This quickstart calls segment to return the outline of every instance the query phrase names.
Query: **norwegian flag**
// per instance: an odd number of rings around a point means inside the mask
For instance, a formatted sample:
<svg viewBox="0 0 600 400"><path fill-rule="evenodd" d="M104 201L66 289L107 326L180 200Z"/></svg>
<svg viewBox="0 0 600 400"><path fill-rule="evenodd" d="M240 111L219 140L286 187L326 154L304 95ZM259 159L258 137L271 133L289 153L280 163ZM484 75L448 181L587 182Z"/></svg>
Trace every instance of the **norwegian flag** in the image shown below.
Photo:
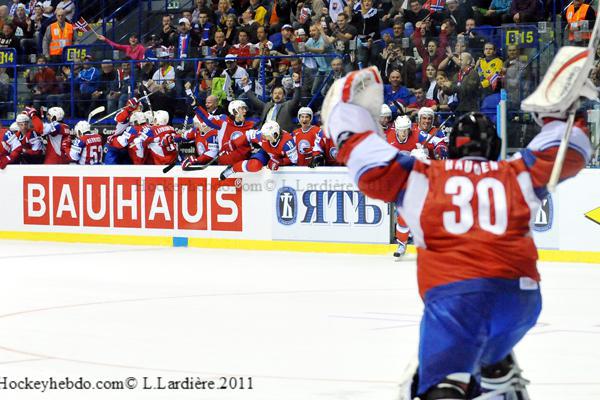
<svg viewBox="0 0 600 400"><path fill-rule="evenodd" d="M488 80L492 89L493 90L495 91L497 87L500 82L501 78L500 74L496 72L492 76L488 78Z"/></svg>
<svg viewBox="0 0 600 400"><path fill-rule="evenodd" d="M88 32L92 30L87 21L82 17L81 17L74 23L75 29L79 30L83 32Z"/></svg>
<svg viewBox="0 0 600 400"><path fill-rule="evenodd" d="M445 6L446 0L427 0L423 6L423 8L430 10L432 12L439 12L443 10Z"/></svg>

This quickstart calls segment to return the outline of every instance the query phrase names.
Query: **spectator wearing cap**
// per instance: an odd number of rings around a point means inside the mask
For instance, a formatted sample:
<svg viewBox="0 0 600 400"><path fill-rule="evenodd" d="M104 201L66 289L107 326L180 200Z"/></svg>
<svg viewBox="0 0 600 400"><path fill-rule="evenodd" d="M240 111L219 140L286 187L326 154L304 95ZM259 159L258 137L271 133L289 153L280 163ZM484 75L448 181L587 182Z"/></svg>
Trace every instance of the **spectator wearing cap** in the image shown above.
<svg viewBox="0 0 600 400"><path fill-rule="evenodd" d="M75 41L74 29L72 24L66 20L66 12L62 9L57 9L55 13L56 18L56 22L51 23L46 29L43 40L43 53L49 61L55 63L62 62L62 55L64 48L73 45Z"/></svg>
<svg viewBox="0 0 600 400"><path fill-rule="evenodd" d="M295 129L294 118L300 105L301 96L300 89L300 78L297 74L293 74L293 78L294 94L291 100L285 101L285 89L281 86L276 86L272 89L271 96L272 100L268 102L264 102L257 98L252 91L248 78L243 79L244 90L247 96L248 103L260 116L260 127L267 121L274 120L280 125L281 129L291 132Z"/></svg>
<svg viewBox="0 0 600 400"><path fill-rule="evenodd" d="M159 60L159 67L154 73L151 80L148 81L146 85L151 92L155 93L152 98L154 109L161 109L167 111L171 117L176 106L174 99L176 92L176 73L174 68L169 61L169 54L166 48L162 48L157 53Z"/></svg>
<svg viewBox="0 0 600 400"><path fill-rule="evenodd" d="M237 39L238 36L237 17L235 14L229 14L226 19L225 27L223 30L225 34L225 40L229 46L233 45Z"/></svg>
<svg viewBox="0 0 600 400"><path fill-rule="evenodd" d="M242 82L244 78L248 78L249 75L245 68L238 65L237 58L236 54L228 54L225 58L226 69L223 71L222 76L229 76L232 83L231 88L232 93L233 91L233 98L230 93L231 100L235 97L240 93L244 86Z"/></svg>
<svg viewBox="0 0 600 400"><path fill-rule="evenodd" d="M193 62L185 61L188 58L199 58L199 51L200 38L199 34L191 29L191 23L187 18L183 17L178 20L178 29L179 33L177 38L174 57L178 59L176 69L176 92L178 97L184 97L184 87L185 83L194 80L195 71Z"/></svg>
<svg viewBox="0 0 600 400"><path fill-rule="evenodd" d="M139 41L139 37L135 34L131 34L128 39L128 45L124 45L120 44L114 42L102 35L96 34L97 39L122 52L126 55L124 56L134 60L141 60L145 58L146 49Z"/></svg>
<svg viewBox="0 0 600 400"><path fill-rule="evenodd" d="M291 25L287 24L282 26L281 30L282 40L280 45L274 47L274 51L279 55L291 55L295 54L299 51L296 46L296 38Z"/></svg>
<svg viewBox="0 0 600 400"><path fill-rule="evenodd" d="M172 17L169 13L162 16L161 25L161 30L159 34L160 41L159 44L163 46L168 47L175 46L176 42L177 32L175 28L172 24Z"/></svg>
<svg viewBox="0 0 600 400"><path fill-rule="evenodd" d="M15 13L12 17L12 24L15 29L15 35L21 39L24 35L27 28L28 23L28 19L26 8L24 4L19 3L16 8Z"/></svg>
<svg viewBox="0 0 600 400"><path fill-rule="evenodd" d="M83 117L88 115L89 111L93 107L92 94L98 90L100 73L96 67L92 63L92 56L89 55L84 58L82 68L75 79L75 83L78 87L78 97L77 99L78 115ZM61 10L57 10L59 13Z"/></svg>
<svg viewBox="0 0 600 400"><path fill-rule="evenodd" d="M92 97L95 101L95 106L104 105L106 108L108 114L116 110L119 98L119 77L110 59L104 59L100 67L101 71L99 78L99 83L97 89L92 93Z"/></svg>

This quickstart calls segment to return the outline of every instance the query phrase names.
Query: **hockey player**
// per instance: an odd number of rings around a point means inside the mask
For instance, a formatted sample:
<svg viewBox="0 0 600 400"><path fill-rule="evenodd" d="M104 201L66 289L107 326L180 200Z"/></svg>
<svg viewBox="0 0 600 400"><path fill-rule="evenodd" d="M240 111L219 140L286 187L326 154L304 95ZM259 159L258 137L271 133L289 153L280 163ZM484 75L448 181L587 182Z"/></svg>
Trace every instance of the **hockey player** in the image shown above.
<svg viewBox="0 0 600 400"><path fill-rule="evenodd" d="M298 157L297 166L308 166L313 167L324 164L325 160L322 150L318 147L316 147L316 143L321 133L320 127L312 124L313 116L313 112L311 108L307 107L301 107L298 112L297 115L299 121L300 127L293 131L292 134L297 147Z"/></svg>
<svg viewBox="0 0 600 400"><path fill-rule="evenodd" d="M232 165L240 161L247 160L251 157L252 149L249 139L246 144L238 142L234 150L228 145L240 137L254 134L254 123L250 121L246 121L246 116L248 108L245 102L240 100L234 100L229 103L228 110L233 119L227 117L223 120L216 118L212 118L202 106L196 104L196 99L190 97L191 104L197 116L208 126L218 131L217 139L220 151L218 161L219 165Z"/></svg>
<svg viewBox="0 0 600 400"><path fill-rule="evenodd" d="M20 158L20 162L26 164L38 164L43 163L44 153L44 145L41 136L31 128L30 123L31 122L28 116L23 113L17 115L15 122L17 126L16 134L18 136L22 146L22 153Z"/></svg>
<svg viewBox="0 0 600 400"><path fill-rule="evenodd" d="M218 149L217 131L209 127L201 121L196 115L193 120L194 128L188 132L184 133L184 139L186 140L195 142L196 155L187 157L182 164L182 167L193 165L204 165L208 163L218 156L219 148Z"/></svg>
<svg viewBox="0 0 600 400"><path fill-rule="evenodd" d="M428 107L421 107L417 114L417 122L413 126L413 132L419 134L419 143L428 150L428 157L432 159L445 159L447 156L447 139L444 133L436 127L433 126L435 115L434 111Z"/></svg>
<svg viewBox="0 0 600 400"><path fill-rule="evenodd" d="M104 163L108 165L123 164L129 164L133 161L128 154L128 149L133 140L141 130L146 121L145 115L141 110L141 103L134 97L128 100L125 107L118 112L115 117L116 125L115 133L108 138L105 147L106 151Z"/></svg>
<svg viewBox="0 0 600 400"><path fill-rule="evenodd" d="M331 138L327 136L321 131L321 133L316 141L315 150L316 154L323 154L325 158L324 165L329 166L337 166L341 165L337 159L338 150ZM314 163L317 165L323 165L318 163Z"/></svg>
<svg viewBox="0 0 600 400"><path fill-rule="evenodd" d="M69 141L71 132L69 126L63 122L64 116L64 110L60 107L51 107L47 112L47 123L43 122L37 110L32 107L26 107L23 112L30 118L33 128L37 132L41 132L42 136L46 138L47 142L44 164L65 164L69 162L69 158L62 150L69 144L64 142Z"/></svg>
<svg viewBox="0 0 600 400"><path fill-rule="evenodd" d="M389 130L393 130L393 117L391 108L386 104L382 104L381 107L379 118L379 122L381 127L384 132L386 132Z"/></svg>
<svg viewBox="0 0 600 400"><path fill-rule="evenodd" d="M64 149L65 153L69 156L71 162L82 165L94 165L102 163L103 150L102 141L102 137L98 134L91 133L91 129L90 125L87 121L83 120L76 124L73 130L76 138L70 142L70 146Z"/></svg>
<svg viewBox="0 0 600 400"><path fill-rule="evenodd" d="M581 94L597 99L595 87L586 81L587 92L583 92L578 76L585 80L588 75L581 67L581 57L559 68L549 68L555 73L542 81L541 87L522 103L523 109L538 110L538 119L543 121L542 131L524 150L508 161L495 161L499 155L500 141L491 122L482 114L470 113L457 118L449 139L449 160L420 161L402 154L381 137L377 120L383 97L382 82L376 67L356 71L335 82L325 98L323 112L326 132L339 148L339 157L362 192L369 197L395 202L412 230L418 254L418 286L424 303L419 350L419 363L413 390L407 398L434 399L469 399L478 394L480 382L488 391L500 382L514 398L528 398L511 353L513 348L536 322L541 309L540 277L536 267L537 253L529 225L544 198L559 144L567 126L565 122L567 111ZM574 177L591 157L590 140L582 129L573 127L560 179ZM553 107L546 98L554 93L557 98ZM553 84L560 84L561 88L549 90Z"/></svg>
<svg viewBox="0 0 600 400"><path fill-rule="evenodd" d="M0 152L0 169L5 169L8 164L14 164L18 162L23 149L17 133L11 129L7 129L3 128L4 132L1 133ZM13 126L13 129L18 130L18 126Z"/></svg>
<svg viewBox="0 0 600 400"><path fill-rule="evenodd" d="M297 165L298 154L293 136L289 132L282 130L276 121L271 120L266 122L262 127L255 135L246 137L241 136L228 144L234 151L238 146L243 145L248 141L256 143L260 146L260 150L252 155L248 160L240 161L225 169L220 176L221 180L225 179L237 172L258 172L265 166L271 170L275 171L281 166Z"/></svg>
<svg viewBox="0 0 600 400"><path fill-rule="evenodd" d="M139 163L144 159L146 164L161 165L167 165L177 161L178 153L178 149L176 141L178 141L178 135L176 131L168 122L170 117L167 111L162 110L154 111L154 125L150 127L144 127L134 141L135 153Z"/></svg>

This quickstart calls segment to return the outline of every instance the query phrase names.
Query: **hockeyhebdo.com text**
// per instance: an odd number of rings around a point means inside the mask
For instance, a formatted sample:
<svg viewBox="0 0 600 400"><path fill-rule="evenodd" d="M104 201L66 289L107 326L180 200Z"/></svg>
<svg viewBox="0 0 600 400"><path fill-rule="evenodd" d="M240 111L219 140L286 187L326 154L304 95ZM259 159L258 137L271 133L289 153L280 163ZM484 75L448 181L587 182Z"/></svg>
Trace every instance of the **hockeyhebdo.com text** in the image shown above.
<svg viewBox="0 0 600 400"><path fill-rule="evenodd" d="M355 185L347 181L326 178L322 179L317 179L309 181L298 179L267 179L260 181L248 181L241 178L229 178L223 181L219 181L216 179L207 179L201 183L193 182L194 178L181 178L159 183L142 180L139 184L135 184L131 185L139 192L152 191L150 192L161 191L168 192L189 191L191 186L198 188L192 190L198 190L228 192L272 192L284 187L292 188L297 191L353 191L357 190Z"/></svg>

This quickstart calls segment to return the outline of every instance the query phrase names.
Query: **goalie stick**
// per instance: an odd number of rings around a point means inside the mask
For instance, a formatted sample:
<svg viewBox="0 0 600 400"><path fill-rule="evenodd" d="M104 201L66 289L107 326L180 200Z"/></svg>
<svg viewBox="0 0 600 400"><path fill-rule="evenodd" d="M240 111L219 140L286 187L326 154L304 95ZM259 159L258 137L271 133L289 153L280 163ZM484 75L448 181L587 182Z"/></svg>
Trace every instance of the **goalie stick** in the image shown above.
<svg viewBox="0 0 600 400"><path fill-rule="evenodd" d="M575 119L575 114L578 107L580 96L596 100L598 91L588 78L592 68L596 51L600 41L600 19L598 15L587 47L569 46L562 47L556 55L542 81L535 91L522 102L521 109L527 112L531 112L538 123L541 123L540 116L544 116L564 118L565 113L567 113L567 125L561 140L547 187L549 192L554 192L558 183L565 159L567 150Z"/></svg>

